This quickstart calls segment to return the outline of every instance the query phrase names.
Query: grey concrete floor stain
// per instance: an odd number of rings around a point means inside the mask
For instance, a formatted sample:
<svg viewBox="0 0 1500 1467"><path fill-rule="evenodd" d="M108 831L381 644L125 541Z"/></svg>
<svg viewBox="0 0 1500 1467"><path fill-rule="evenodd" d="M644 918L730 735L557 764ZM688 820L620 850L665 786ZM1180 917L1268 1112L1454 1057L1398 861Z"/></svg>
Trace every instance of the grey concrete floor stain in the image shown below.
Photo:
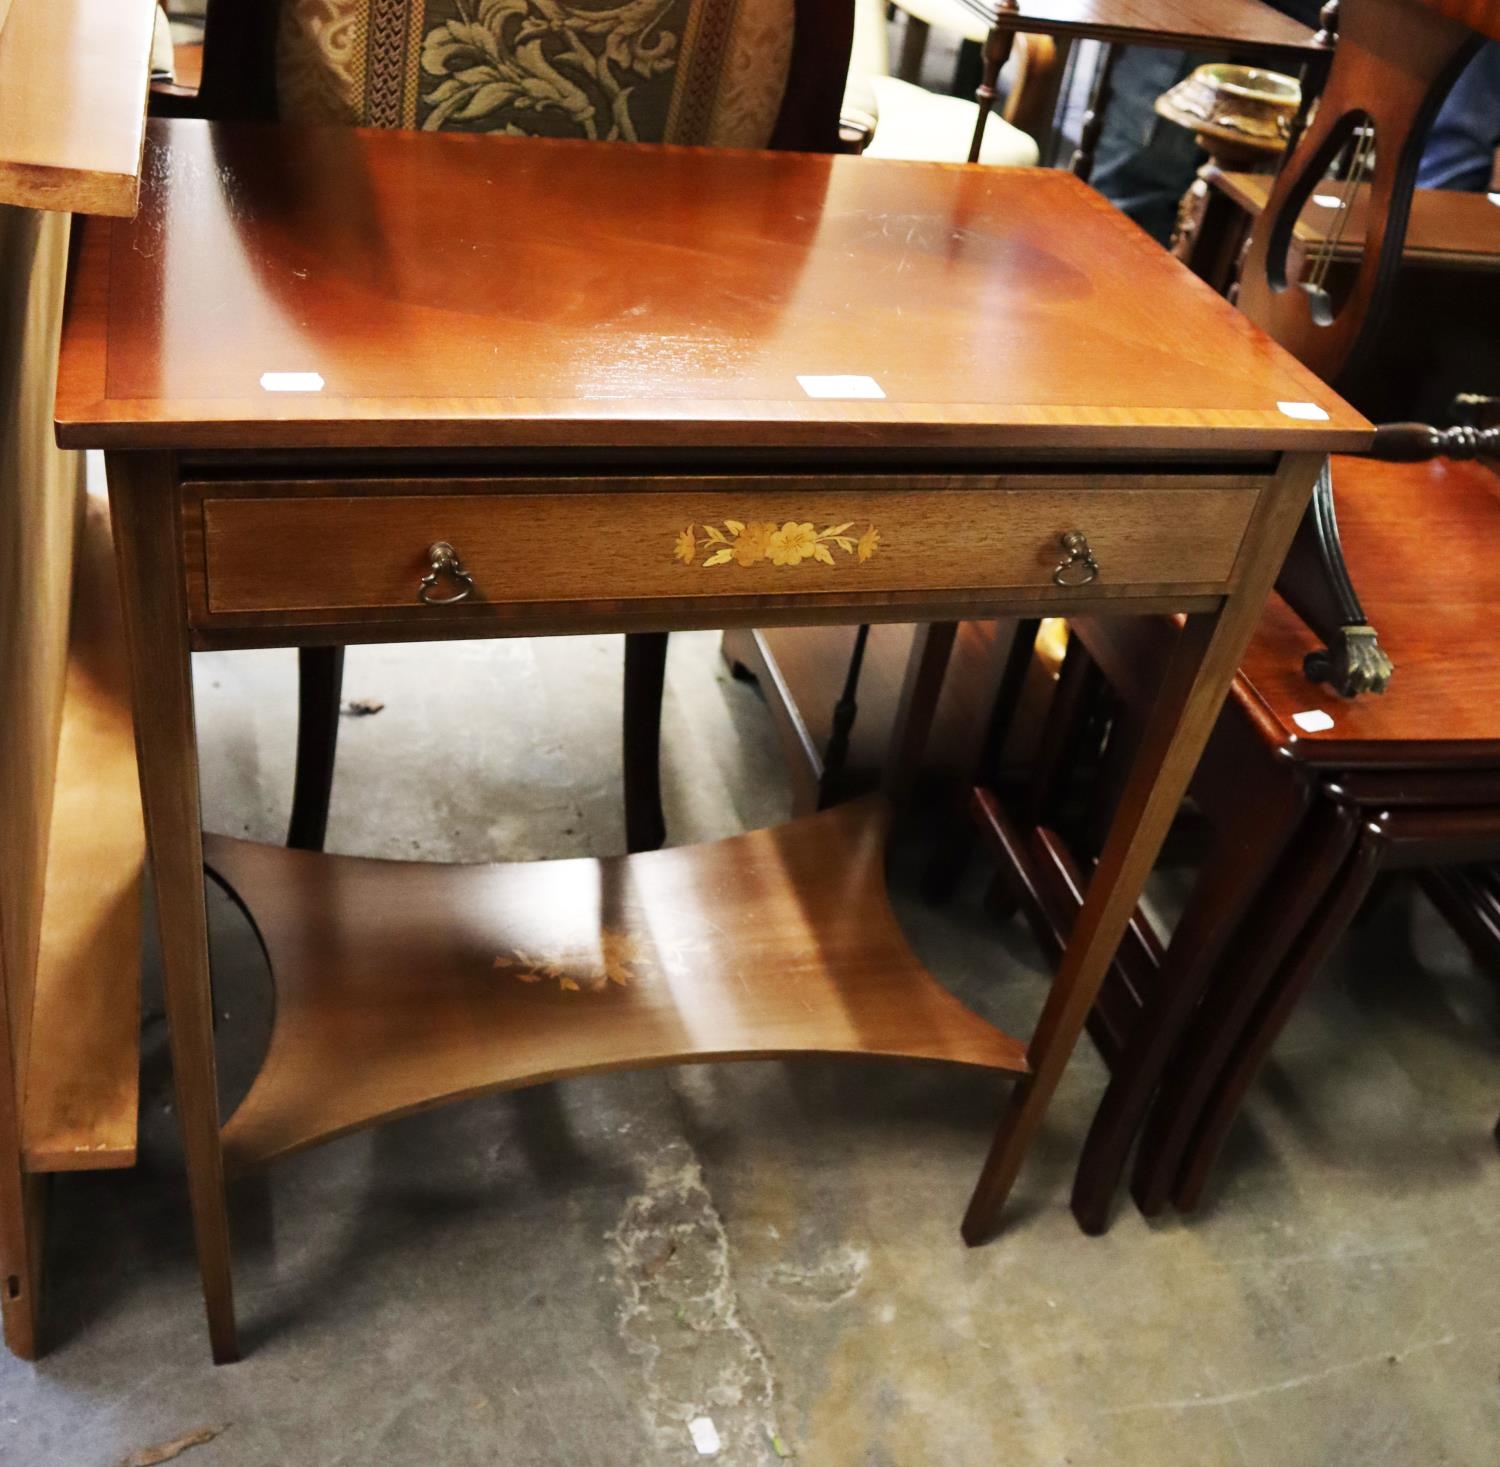
<svg viewBox="0 0 1500 1467"><path fill-rule="evenodd" d="M729 1241L697 1160L685 1142L673 1140L649 1160L642 1190L631 1196L609 1238L609 1257L620 1299L619 1327L628 1349L640 1362L643 1386L640 1402L664 1460L690 1460L700 1455L689 1434L693 1422L707 1419L719 1444L718 1458L733 1465L764 1462L771 1437L780 1437L775 1417L775 1384L766 1354L744 1321L732 1273Z"/></svg>
<svg viewBox="0 0 1500 1467"><path fill-rule="evenodd" d="M701 1461L686 1432L693 1415L712 1416L725 1444L718 1461L776 1464L765 1416L800 1463L824 1467L1396 1467L1494 1467L1500 1453L1500 1166L1491 1132L1500 1103L1500 996L1428 906L1401 888L1344 943L1275 1051L1197 1217L1145 1220L1123 1201L1105 1238L1083 1238L1066 1209L1071 1170L1104 1080L1086 1045L1065 1077L995 1244L967 1251L956 1227L1006 1092L1003 1080L939 1067L807 1060L600 1075L441 1109L320 1147L236 1185L232 1205L244 1362L217 1371L208 1363L153 973L146 997L141 1164L134 1172L59 1177L52 1196L47 1321L54 1349L38 1366L0 1357L0 1463L7 1467L114 1467L132 1451L208 1425L227 1429L180 1459L188 1467L627 1467ZM379 715L344 720L329 845L337 851L428 859L518 859L618 852L620 640L352 649L346 695L384 703ZM726 677L712 634L673 637L664 728L666 800L673 841L713 838L785 818L790 794L771 726L755 691ZM295 656L259 652L204 655L196 668L207 828L274 841L284 838L294 733ZM915 896L916 857L893 864L893 903L919 954L962 999L1013 1032L1028 1033L1045 991L1045 975L1021 924L998 925L982 908L983 870L957 902L935 911ZM231 902L209 893L225 1104L243 1092L265 1046L271 991L257 943ZM1181 881L1169 871L1155 894L1170 913Z"/></svg>

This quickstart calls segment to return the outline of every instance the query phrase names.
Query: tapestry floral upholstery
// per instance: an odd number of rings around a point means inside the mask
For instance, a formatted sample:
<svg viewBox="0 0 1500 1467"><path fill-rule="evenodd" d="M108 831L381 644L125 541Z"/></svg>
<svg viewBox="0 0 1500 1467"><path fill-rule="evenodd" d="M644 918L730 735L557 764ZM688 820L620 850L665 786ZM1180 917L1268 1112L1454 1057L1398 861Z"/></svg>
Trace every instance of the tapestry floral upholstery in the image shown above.
<svg viewBox="0 0 1500 1467"><path fill-rule="evenodd" d="M282 0L277 60L280 115L290 121L760 148L769 142L784 90L792 40L793 0L598 0Z"/></svg>

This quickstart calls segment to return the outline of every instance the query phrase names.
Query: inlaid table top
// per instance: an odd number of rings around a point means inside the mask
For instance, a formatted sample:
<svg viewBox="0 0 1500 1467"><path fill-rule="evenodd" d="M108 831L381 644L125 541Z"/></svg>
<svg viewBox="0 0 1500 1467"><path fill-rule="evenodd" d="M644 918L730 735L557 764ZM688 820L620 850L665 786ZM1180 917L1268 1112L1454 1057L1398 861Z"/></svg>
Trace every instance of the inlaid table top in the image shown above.
<svg viewBox="0 0 1500 1467"><path fill-rule="evenodd" d="M1057 171L951 167L864 159L349 130L298 130L176 121L150 124L139 217L87 226L70 301L57 402L63 444L163 448L682 447L1249 452L1362 447L1369 431L1357 413L1086 186Z"/></svg>
<svg viewBox="0 0 1500 1467"><path fill-rule="evenodd" d="M1142 45L1280 56L1295 64L1299 53L1319 54L1323 48L1314 45L1314 30L1259 0L1020 0L1017 8L1007 8L995 0L964 0L965 5L988 22L1013 30Z"/></svg>

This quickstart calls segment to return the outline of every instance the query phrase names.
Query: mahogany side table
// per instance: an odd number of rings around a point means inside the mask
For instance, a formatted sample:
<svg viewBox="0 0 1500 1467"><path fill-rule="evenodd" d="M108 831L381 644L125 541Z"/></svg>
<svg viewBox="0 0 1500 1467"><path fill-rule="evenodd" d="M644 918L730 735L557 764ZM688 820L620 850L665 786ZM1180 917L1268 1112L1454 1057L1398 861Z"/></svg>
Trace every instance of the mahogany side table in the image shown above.
<svg viewBox="0 0 1500 1467"><path fill-rule="evenodd" d="M139 218L84 231L67 313L57 409L61 442L107 450L179 1107L214 1359L237 1357L225 1174L447 1100L612 1068L801 1054L886 1056L983 1066L1018 1077L963 1225L970 1243L990 1235L1179 801L1326 453L1368 443L1366 421L1085 187L1066 175L798 155L579 145L492 137L218 126L184 121L151 126ZM1035 1034L1022 1044L967 1011L920 967L884 902L882 799L708 845L600 861L446 868L290 851L201 835L189 656L196 649L843 621L922 620L893 749L893 791L920 746L959 617L1041 611L1188 614L1135 771ZM226 1123L218 1117L204 898L205 856L257 923L278 990L274 1030L262 1072Z"/></svg>

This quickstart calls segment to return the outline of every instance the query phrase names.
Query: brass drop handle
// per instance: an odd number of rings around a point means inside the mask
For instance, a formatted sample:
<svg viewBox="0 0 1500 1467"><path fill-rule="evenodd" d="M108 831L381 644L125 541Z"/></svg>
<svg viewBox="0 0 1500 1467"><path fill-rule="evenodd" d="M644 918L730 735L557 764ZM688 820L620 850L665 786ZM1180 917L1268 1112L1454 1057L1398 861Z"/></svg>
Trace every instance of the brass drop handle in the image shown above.
<svg viewBox="0 0 1500 1467"><path fill-rule="evenodd" d="M1084 533L1078 530L1072 530L1060 536L1060 544L1067 557L1054 568L1052 579L1056 585L1067 587L1078 587L1090 584L1098 578L1099 568Z"/></svg>
<svg viewBox="0 0 1500 1467"><path fill-rule="evenodd" d="M450 605L465 600L474 589L473 576L464 570L458 555L453 546L444 540L428 546L427 555L431 571L420 580L418 599L427 605ZM446 596L433 596L431 591L445 574L459 587L453 594Z"/></svg>

